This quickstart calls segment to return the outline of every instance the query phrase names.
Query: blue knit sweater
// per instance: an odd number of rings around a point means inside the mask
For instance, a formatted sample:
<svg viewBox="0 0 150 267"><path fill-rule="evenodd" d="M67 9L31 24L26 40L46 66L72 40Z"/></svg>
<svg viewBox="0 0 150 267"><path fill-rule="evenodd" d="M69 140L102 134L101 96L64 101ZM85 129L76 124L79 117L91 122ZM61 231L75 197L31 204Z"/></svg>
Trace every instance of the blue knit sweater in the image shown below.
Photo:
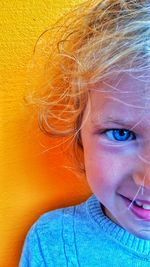
<svg viewBox="0 0 150 267"><path fill-rule="evenodd" d="M75 206L63 208L48 212L41 216L31 227L26 237L20 260L19 267L80 267L136 267L150 267L150 240L146 240L138 238L128 232L113 222L105 216L95 195L92 195L87 201Z"/></svg>

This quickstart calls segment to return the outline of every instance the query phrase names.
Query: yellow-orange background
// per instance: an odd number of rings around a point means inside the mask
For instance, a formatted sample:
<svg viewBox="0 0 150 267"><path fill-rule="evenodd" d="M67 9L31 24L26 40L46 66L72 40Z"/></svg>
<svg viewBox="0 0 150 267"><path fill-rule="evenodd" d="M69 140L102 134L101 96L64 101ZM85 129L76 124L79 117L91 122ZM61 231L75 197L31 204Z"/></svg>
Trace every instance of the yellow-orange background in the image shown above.
<svg viewBox="0 0 150 267"><path fill-rule="evenodd" d="M28 230L35 220L43 213L50 210L79 203L87 198L91 193L87 183L80 180L68 170L63 167L63 165L68 165L68 160L60 153L58 157L59 148L44 152L53 142L47 138L39 131L35 114L32 113L24 103L23 98L28 89L27 74L27 66L33 52L34 45L40 34L61 16L67 12L75 5L82 2L81 0L54 0L39 0L35 1L31 0L6 0L0 2L1 21L0 40L0 74L1 78L0 91L0 113L0 128L1 132L0 139L0 197L0 267L17 267L24 239Z"/></svg>

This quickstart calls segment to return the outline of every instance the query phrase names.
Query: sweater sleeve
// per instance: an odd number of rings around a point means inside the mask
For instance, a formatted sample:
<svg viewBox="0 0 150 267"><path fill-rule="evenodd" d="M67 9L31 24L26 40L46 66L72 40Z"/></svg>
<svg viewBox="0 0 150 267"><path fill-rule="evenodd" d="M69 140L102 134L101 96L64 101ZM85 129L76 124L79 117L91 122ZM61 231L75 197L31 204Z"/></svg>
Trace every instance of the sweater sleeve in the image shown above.
<svg viewBox="0 0 150 267"><path fill-rule="evenodd" d="M63 222L64 218L64 208L48 212L40 216L38 220L32 225L26 236L23 247L19 264L19 267L38 267L53 266L57 267L61 266L65 266L66 262L65 247L64 236L63 238L64 232L64 226Z"/></svg>
<svg viewBox="0 0 150 267"><path fill-rule="evenodd" d="M39 267L37 266L43 267L45 266L44 261L42 254L42 253L38 236L36 228L36 224L37 223L33 224L28 233L25 239L22 251L21 258L20 257L19 267Z"/></svg>

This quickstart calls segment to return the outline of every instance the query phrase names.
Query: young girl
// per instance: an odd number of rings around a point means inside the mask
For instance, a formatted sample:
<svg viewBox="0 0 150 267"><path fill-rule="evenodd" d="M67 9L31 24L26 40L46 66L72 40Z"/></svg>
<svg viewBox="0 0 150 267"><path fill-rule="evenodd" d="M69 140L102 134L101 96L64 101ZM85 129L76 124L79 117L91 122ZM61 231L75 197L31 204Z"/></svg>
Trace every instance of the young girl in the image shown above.
<svg viewBox="0 0 150 267"><path fill-rule="evenodd" d="M40 109L39 126L49 135L72 137L74 153L79 162L79 168L82 174L84 173L93 194L87 201L75 206L67 207L48 212L43 215L33 224L26 237L19 265L20 267L51 266L57 267L72 266L76 267L111 266L146 267L150 266L150 119L150 2L145 0L104 0L100 2L95 0L83 3L70 14L63 23L63 27L55 29L60 39L55 38L57 48L55 50L50 38L44 50L48 60L45 68L47 80L43 94L39 100L35 99Z"/></svg>

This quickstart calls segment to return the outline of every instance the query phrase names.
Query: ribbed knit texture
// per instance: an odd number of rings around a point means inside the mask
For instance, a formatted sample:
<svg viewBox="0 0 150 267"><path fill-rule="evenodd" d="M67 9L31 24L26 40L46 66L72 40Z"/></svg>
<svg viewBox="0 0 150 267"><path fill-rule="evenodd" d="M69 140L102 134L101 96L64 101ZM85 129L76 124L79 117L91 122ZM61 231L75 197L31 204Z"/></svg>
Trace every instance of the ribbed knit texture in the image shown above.
<svg viewBox="0 0 150 267"><path fill-rule="evenodd" d="M129 233L118 225L112 222L109 218L104 215L100 204L95 195L92 195L88 200L78 205L59 209L45 213L33 224L28 233L25 240L20 260L19 267L80 267L136 267L150 267L150 240L141 239Z"/></svg>

